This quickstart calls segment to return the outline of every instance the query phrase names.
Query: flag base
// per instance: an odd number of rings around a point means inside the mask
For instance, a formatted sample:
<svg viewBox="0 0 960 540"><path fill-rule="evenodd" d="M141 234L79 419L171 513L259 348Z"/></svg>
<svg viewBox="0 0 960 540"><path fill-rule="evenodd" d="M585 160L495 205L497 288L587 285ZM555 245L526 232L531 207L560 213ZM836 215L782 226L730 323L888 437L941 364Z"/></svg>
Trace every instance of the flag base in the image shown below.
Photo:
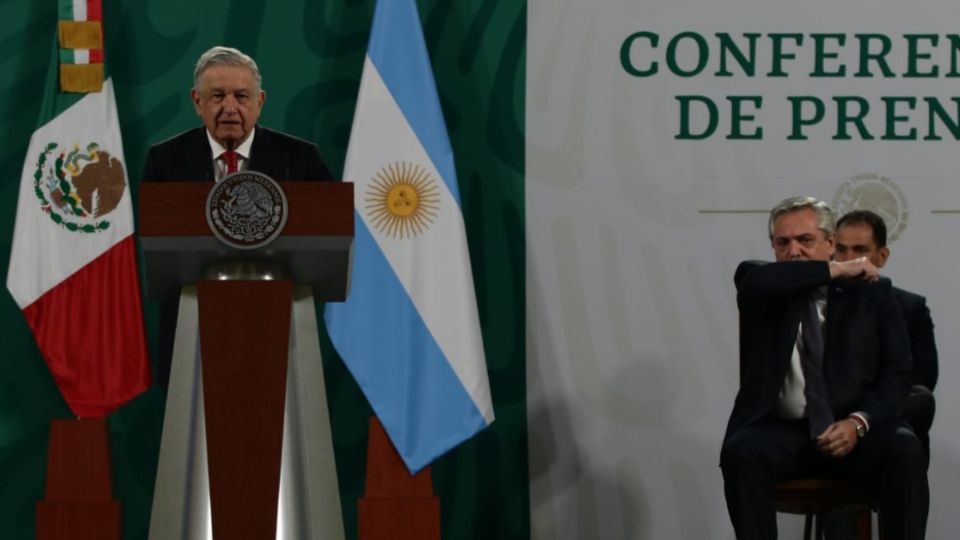
<svg viewBox="0 0 960 540"><path fill-rule="evenodd" d="M45 500L37 503L36 514L36 539L44 540L119 540L121 531L120 522L120 505L112 496L111 478L106 423L104 419L89 419L69 420L59 419L51 421L48 455Z"/></svg>
<svg viewBox="0 0 960 540"><path fill-rule="evenodd" d="M68 502L37 502L37 540L120 540L120 507L117 501L98 502L72 501Z"/></svg>
<svg viewBox="0 0 960 540"><path fill-rule="evenodd" d="M430 467L426 467L415 475L409 473L378 419L370 417L366 477L366 493L358 502L359 540L440 540L440 501L433 493Z"/></svg>

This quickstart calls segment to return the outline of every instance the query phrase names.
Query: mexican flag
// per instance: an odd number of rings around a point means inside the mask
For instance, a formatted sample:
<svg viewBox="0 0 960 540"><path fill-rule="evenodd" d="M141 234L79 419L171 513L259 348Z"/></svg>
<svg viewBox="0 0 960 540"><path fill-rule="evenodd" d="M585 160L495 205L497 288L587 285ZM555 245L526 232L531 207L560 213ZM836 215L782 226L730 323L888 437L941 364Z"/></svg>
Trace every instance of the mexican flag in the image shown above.
<svg viewBox="0 0 960 540"><path fill-rule="evenodd" d="M151 375L145 341L133 235L132 205L112 82L109 78L98 80L86 66L64 60L65 56L81 56L89 63L90 53L75 55L64 49L64 21L54 44L38 127L32 135L23 166L7 282L7 287L22 311L59 388L74 414L81 417L103 417L150 386ZM79 69L83 85L95 80L101 91L85 93L61 93L61 82L75 81Z"/></svg>

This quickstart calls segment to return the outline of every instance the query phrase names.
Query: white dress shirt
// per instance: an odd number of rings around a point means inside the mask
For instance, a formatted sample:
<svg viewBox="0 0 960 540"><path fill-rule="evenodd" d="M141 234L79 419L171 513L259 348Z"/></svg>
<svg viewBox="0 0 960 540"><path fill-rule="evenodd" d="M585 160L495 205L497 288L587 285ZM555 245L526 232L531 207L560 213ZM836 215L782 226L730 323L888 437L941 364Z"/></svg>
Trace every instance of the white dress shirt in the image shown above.
<svg viewBox="0 0 960 540"><path fill-rule="evenodd" d="M790 364L776 402L773 413L775 417L783 419L797 419L806 417L806 402L804 392L805 380L801 362L801 355L803 351L802 329L798 329L796 341L791 355ZM815 299L819 320L822 327L825 320L826 308L826 293L825 288L821 288Z"/></svg>
<svg viewBox="0 0 960 540"><path fill-rule="evenodd" d="M213 162L214 174L214 179L218 182L227 175L227 164L220 156L227 150L215 140L207 130L206 133L211 149L211 158ZM235 151L238 155L238 171L248 170L251 154L251 149L255 134L255 128L253 128L246 140L237 147Z"/></svg>

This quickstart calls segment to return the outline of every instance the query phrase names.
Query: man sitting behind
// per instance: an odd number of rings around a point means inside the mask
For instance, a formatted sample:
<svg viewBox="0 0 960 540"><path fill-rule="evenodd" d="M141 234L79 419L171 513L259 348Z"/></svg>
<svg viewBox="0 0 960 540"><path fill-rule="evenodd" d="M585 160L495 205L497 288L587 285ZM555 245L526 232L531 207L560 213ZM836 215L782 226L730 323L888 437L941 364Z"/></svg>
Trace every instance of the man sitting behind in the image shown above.
<svg viewBox="0 0 960 540"><path fill-rule="evenodd" d="M938 377L938 357L934 334L934 325L924 297L893 286L893 297L906 325L913 364L912 386L906 406L903 411L903 417L911 426L929 453L929 431L935 415L935 400L932 392L936 385ZM885 221L873 211L859 210L845 214L837 224L836 261L846 261L865 256L877 269L883 268L889 257L890 251L887 245L887 231Z"/></svg>
<svg viewBox="0 0 960 540"><path fill-rule="evenodd" d="M932 391L936 384L938 375L938 360L931 316L924 297L893 286L892 291L895 302L906 325L913 364L912 386L902 416L912 428L923 444L929 464L929 432L935 412L935 401ZM837 223L836 260L842 262L865 256L878 269L883 268L889 257L890 251L887 245L887 229L884 220L873 211L857 210L845 214ZM825 517L824 526L825 538L829 540L853 539L857 537L857 517L847 511Z"/></svg>

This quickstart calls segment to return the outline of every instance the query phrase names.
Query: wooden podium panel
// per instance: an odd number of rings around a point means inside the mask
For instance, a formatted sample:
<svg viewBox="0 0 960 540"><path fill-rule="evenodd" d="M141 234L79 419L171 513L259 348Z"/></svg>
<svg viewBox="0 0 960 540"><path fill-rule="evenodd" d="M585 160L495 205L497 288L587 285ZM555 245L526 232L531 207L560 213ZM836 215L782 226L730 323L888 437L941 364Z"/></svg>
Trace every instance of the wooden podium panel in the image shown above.
<svg viewBox="0 0 960 540"><path fill-rule="evenodd" d="M285 182L281 184L289 204L288 218L280 236L261 249L241 250L228 246L214 237L206 221L205 206L207 195L214 183L201 182L161 182L141 184L140 189L140 210L138 234L143 251L143 264L145 273L144 290L149 299L162 301L178 295L183 285L194 285L201 279L209 278L208 269L238 262L268 264L282 269L284 277L299 285L311 285L315 298L323 301L344 301L349 287L349 268L354 229L353 184L332 182Z"/></svg>
<svg viewBox="0 0 960 540"><path fill-rule="evenodd" d="M205 207L207 195L213 185L212 182L148 182L140 185L140 207L139 236L169 236L184 237L212 235L205 219ZM282 187L291 206L287 222L282 235L287 236L354 236L353 209L353 184L336 182L283 182Z"/></svg>
<svg viewBox="0 0 960 540"><path fill-rule="evenodd" d="M212 520L214 537L218 540L274 540L276 536L277 508L279 489L292 297L292 283L288 281L204 281L198 283L201 359Z"/></svg>

